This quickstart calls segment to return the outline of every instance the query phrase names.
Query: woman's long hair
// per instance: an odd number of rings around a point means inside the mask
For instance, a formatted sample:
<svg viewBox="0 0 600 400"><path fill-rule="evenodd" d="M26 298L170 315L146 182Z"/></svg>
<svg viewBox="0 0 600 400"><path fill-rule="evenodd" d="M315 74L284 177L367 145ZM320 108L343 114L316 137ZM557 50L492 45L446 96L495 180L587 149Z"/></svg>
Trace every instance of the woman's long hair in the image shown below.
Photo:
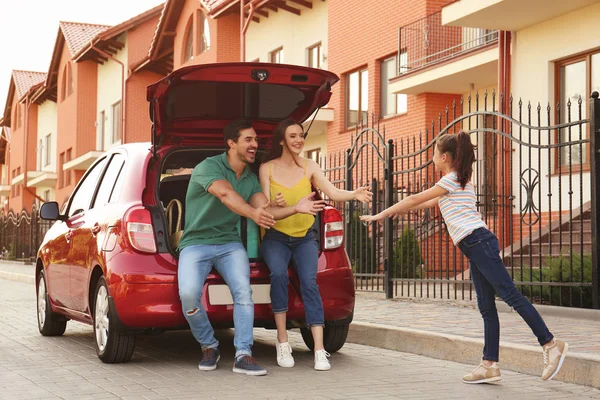
<svg viewBox="0 0 600 400"><path fill-rule="evenodd" d="M287 128L291 126L296 125L303 129L301 124L294 120L290 119L287 119L280 122L274 130L270 150L266 152L263 158L263 163L276 159L282 156L284 146L291 152L286 143L285 139L285 135ZM294 156L294 160L298 166L302 167L298 162L297 157Z"/></svg>
<svg viewBox="0 0 600 400"><path fill-rule="evenodd" d="M461 130L458 134L448 134L444 135L437 140L438 149L441 154L448 153L452 159L452 168L456 170L458 180L463 190L471 178L473 171L473 164L475 161L475 156L474 147L468 134Z"/></svg>

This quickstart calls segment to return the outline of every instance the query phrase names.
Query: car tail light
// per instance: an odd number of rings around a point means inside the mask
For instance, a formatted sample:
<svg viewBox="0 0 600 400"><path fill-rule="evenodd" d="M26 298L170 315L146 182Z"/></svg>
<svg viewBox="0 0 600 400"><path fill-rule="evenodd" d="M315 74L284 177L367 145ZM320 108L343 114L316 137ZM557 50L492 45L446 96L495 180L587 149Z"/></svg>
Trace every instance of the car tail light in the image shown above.
<svg viewBox="0 0 600 400"><path fill-rule="evenodd" d="M326 208L322 214L324 226L323 233L324 231L324 241L323 248L326 250L338 248L342 245L344 232L343 220L339 211L333 208Z"/></svg>
<svg viewBox="0 0 600 400"><path fill-rule="evenodd" d="M133 248L141 252L150 253L156 253L157 249L155 241L155 236L153 226L151 220L151 213L147 209L140 207L129 209L125 216L125 227L129 242Z"/></svg>

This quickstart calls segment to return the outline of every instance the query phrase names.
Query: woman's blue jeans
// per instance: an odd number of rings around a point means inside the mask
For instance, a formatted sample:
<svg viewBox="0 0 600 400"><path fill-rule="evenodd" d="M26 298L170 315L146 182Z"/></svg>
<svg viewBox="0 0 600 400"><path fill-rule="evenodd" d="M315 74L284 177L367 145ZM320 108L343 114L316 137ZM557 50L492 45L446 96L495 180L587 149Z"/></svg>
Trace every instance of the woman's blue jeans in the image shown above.
<svg viewBox="0 0 600 400"><path fill-rule="evenodd" d="M314 231L310 229L304 238L292 237L271 228L265 235L261 244L261 253L270 270L271 286L270 290L272 309L274 313L288 312L288 288L289 282L288 267L293 259L292 267L296 270L299 279L302 299L305 308L306 322L307 326L324 326L324 314L322 301L316 279L318 263L318 244Z"/></svg>
<svg viewBox="0 0 600 400"><path fill-rule="evenodd" d="M552 340L553 336L548 329L541 316L533 306L516 288L500 256L500 251L497 237L486 228L478 228L460 242L458 246L464 255L469 259L471 277L477 296L477 303L484 322L484 338L483 360L498 361L499 357L499 340L500 328L498 315L495 303L496 292L506 303L517 311L536 336L540 345L544 345Z"/></svg>

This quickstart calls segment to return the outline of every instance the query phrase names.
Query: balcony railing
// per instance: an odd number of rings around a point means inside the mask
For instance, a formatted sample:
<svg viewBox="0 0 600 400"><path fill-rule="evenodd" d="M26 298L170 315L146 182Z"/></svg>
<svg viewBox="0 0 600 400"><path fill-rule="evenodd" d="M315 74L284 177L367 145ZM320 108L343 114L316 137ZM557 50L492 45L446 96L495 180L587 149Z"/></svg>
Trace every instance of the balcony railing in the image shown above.
<svg viewBox="0 0 600 400"><path fill-rule="evenodd" d="M468 28L442 25L441 11L432 14L399 28L399 53L398 71L399 75L414 71L431 65L445 61L498 41L498 31L478 28Z"/></svg>

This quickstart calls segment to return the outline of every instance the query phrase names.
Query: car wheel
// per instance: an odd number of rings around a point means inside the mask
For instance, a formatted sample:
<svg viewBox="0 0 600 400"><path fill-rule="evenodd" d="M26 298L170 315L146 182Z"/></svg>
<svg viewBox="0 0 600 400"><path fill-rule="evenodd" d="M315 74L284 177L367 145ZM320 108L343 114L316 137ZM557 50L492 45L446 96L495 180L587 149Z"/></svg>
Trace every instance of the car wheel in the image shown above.
<svg viewBox="0 0 600 400"><path fill-rule="evenodd" d="M349 328L349 324L344 324L326 323L323 334L324 346L325 350L330 353L334 353L341 349L345 343L348 335ZM304 342L311 351L314 351L314 342L310 328L301 328L301 332Z"/></svg>
<svg viewBox="0 0 600 400"><path fill-rule="evenodd" d="M37 300L37 319L39 332L44 336L60 336L65 332L67 321L65 318L57 314L52 311L47 291L44 271L41 270L38 277Z"/></svg>
<svg viewBox="0 0 600 400"><path fill-rule="evenodd" d="M124 334L118 331L115 321L116 319L115 311L110 307L107 286L104 277L101 277L96 286L93 309L94 309L94 320L93 325L94 331L95 345L98 357L105 363L121 363L128 362L131 358L133 354L135 346L135 336Z"/></svg>

